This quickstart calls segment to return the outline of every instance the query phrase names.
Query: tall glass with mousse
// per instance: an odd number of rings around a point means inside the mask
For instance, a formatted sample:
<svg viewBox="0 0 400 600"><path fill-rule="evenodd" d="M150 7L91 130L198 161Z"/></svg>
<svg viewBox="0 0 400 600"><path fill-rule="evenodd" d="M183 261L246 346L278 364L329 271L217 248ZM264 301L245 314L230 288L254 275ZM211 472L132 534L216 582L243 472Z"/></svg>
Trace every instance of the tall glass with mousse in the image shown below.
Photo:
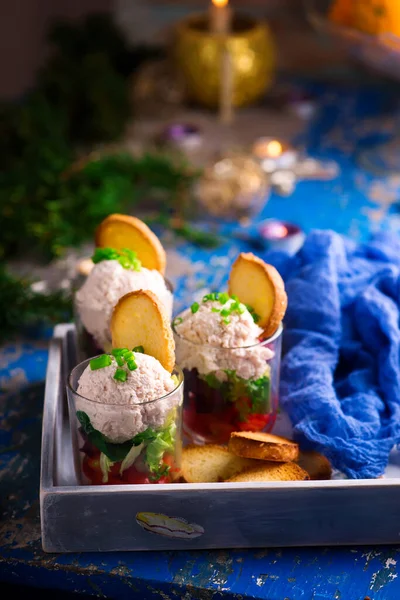
<svg viewBox="0 0 400 600"><path fill-rule="evenodd" d="M287 299L282 279L276 269L252 254L240 254L233 265L230 275L228 292L206 294L203 298L181 313L173 322L177 361L185 373L184 432L193 443L227 443L233 431L270 431L274 425L278 409L278 398L282 329L281 322L286 311Z"/></svg>
<svg viewBox="0 0 400 600"><path fill-rule="evenodd" d="M159 240L146 224L133 216L114 214L108 217L101 223L96 232L96 248L85 281L75 296L75 312L78 336L78 345L81 358L86 358L102 351L109 351L111 347L111 338L110 323L113 310L120 298L129 292L144 289L153 292L161 302L170 318L172 314L173 298L171 287L164 277L166 258L165 252Z"/></svg>
<svg viewBox="0 0 400 600"><path fill-rule="evenodd" d="M183 373L175 364L174 342L169 320L159 299L150 291L139 290L123 296L114 309L111 321L112 347L110 352L82 362L72 370L68 381L67 390L71 420L74 425L76 445L80 450L81 482L90 484L169 483L179 477L181 450L181 411L183 400Z"/></svg>

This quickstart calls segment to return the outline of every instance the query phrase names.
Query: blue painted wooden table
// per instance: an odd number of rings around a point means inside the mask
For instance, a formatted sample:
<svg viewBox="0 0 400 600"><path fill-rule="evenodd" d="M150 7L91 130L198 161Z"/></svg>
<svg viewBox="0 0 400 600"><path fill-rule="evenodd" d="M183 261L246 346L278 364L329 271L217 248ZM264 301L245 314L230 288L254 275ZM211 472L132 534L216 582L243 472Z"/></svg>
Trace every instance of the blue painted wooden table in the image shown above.
<svg viewBox="0 0 400 600"><path fill-rule="evenodd" d="M20 341L2 348L0 355L0 386L2 393L0 414L4 414L0 430L0 581L84 593L103 598L124 598L200 599L337 600L395 600L400 598L400 580L397 564L399 547L383 547L267 549L263 550L183 552L48 555L41 550L39 504L38 496L43 385L47 358L47 341ZM387 122L381 113L388 99L379 88L359 91L318 86L312 89L318 97L318 110L311 123L306 124L299 140L316 156L337 159L342 173L335 182L301 182L289 199L273 195L260 218L275 217L297 222L307 231L314 227L331 228L359 239L366 238L371 229L383 228L400 229L397 201L400 183L398 178L375 179L358 168L354 160L354 151L380 135ZM171 253L172 277L176 287L177 311L205 288L223 286L228 265L239 249L252 249L236 239L232 227L226 226L222 230L233 238L215 251L200 250L186 244L178 244Z"/></svg>

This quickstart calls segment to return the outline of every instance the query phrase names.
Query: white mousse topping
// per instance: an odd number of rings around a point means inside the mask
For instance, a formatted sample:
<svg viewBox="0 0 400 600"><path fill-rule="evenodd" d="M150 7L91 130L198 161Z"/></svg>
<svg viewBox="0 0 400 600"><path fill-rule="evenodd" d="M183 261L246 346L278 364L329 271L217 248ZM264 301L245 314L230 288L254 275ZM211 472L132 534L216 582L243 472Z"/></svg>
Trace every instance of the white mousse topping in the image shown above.
<svg viewBox="0 0 400 600"><path fill-rule="evenodd" d="M111 366L91 370L90 365L83 371L78 384L76 400L76 410L84 411L89 417L94 428L100 431L112 442L121 443L132 438L149 427L155 429L163 427L168 416L173 408L182 402L181 391L162 398L176 388L176 383L171 376L154 357L136 352L134 354L137 369L131 371L127 369L127 379L123 382L113 379L118 365L113 357Z"/></svg>
<svg viewBox="0 0 400 600"><path fill-rule="evenodd" d="M166 286L163 276L157 270L150 270L142 267L140 271L123 268L117 260L104 260L95 265L81 288L76 295L76 306L83 324L86 329L95 339L100 348L109 349L111 341L110 324L113 309L121 297L130 292L142 289L151 291L156 294L165 307L167 313L171 318L173 299L172 294Z"/></svg>
<svg viewBox="0 0 400 600"><path fill-rule="evenodd" d="M189 370L196 369L201 374L206 375L213 372L219 380L224 381L227 377L225 370L234 370L238 376L247 379L257 379L265 374L268 368L267 361L273 357L274 353L268 348L260 344L259 339L263 331L254 321L251 314L244 305L240 305L241 312L234 311L224 318L221 314L221 310L230 309L234 301L229 299L223 306L219 301L200 302L198 310L194 314L190 308L181 313L174 322L176 349L176 361L181 367Z"/></svg>

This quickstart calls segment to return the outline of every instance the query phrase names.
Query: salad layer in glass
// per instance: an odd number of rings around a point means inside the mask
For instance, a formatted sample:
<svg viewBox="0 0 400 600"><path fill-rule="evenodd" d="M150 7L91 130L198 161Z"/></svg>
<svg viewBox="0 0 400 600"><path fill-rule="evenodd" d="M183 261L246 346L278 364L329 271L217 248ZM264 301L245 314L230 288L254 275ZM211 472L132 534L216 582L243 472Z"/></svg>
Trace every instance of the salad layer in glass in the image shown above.
<svg viewBox="0 0 400 600"><path fill-rule="evenodd" d="M227 443L233 431L270 431L274 425L278 409L278 395L281 348L281 325L273 336L266 340L262 339L263 330L257 325L257 316L251 308L244 305L234 296L230 296L226 293L214 293L205 295L201 302L196 302L175 319L173 325L176 347L176 359L184 371L185 379L184 406L184 432L193 443Z"/></svg>
<svg viewBox="0 0 400 600"><path fill-rule="evenodd" d="M141 347L131 351L127 349L114 349L111 354L104 354L80 363L71 373L67 387L70 411L76 414L76 432L81 455L82 481L89 484L170 483L179 477L181 448L181 410L183 399L183 374L178 368L170 375L154 357L144 354Z"/></svg>

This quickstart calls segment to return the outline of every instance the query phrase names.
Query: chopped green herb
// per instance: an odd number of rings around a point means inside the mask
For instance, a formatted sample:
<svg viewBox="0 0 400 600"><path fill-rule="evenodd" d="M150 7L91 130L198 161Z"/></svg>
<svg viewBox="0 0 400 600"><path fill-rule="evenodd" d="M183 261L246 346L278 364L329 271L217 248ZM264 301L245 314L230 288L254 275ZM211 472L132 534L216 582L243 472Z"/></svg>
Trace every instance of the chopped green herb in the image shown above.
<svg viewBox="0 0 400 600"><path fill-rule="evenodd" d="M132 370L136 370L138 367L134 359L131 359L127 361L127 365L129 370L132 371Z"/></svg>
<svg viewBox="0 0 400 600"><path fill-rule="evenodd" d="M191 306L191 312L194 314L199 310L200 306L198 302L194 302Z"/></svg>
<svg viewBox="0 0 400 600"><path fill-rule="evenodd" d="M133 359L134 361L134 355L132 351L129 350L123 354L123 357L126 362Z"/></svg>
<svg viewBox="0 0 400 600"><path fill-rule="evenodd" d="M223 320L224 324L228 325L230 323L230 319L227 317L226 316Z"/></svg>
<svg viewBox="0 0 400 600"><path fill-rule="evenodd" d="M141 263L134 251L125 248L121 250L119 250L112 248L96 248L91 260L96 264L105 260L117 260L122 267L126 269L137 271L141 271Z"/></svg>
<svg viewBox="0 0 400 600"><path fill-rule="evenodd" d="M115 357L122 355L125 350L124 348L116 348L111 351L111 354Z"/></svg>
<svg viewBox="0 0 400 600"><path fill-rule="evenodd" d="M250 305L246 305L247 310L249 311L255 323L258 323L260 319L260 317Z"/></svg>
<svg viewBox="0 0 400 600"><path fill-rule="evenodd" d="M227 308L220 310L220 314L225 317L230 315L231 313L231 309Z"/></svg>
<svg viewBox="0 0 400 600"><path fill-rule="evenodd" d="M123 369L119 368L115 370L114 379L121 382L125 382L127 379L127 372Z"/></svg>
<svg viewBox="0 0 400 600"><path fill-rule="evenodd" d="M123 357L119 356L116 356L115 358L118 365L120 367L124 366L125 362Z"/></svg>
<svg viewBox="0 0 400 600"><path fill-rule="evenodd" d="M214 307L211 309L213 313L220 313L220 309Z"/></svg>
<svg viewBox="0 0 400 600"><path fill-rule="evenodd" d="M144 353L145 351L144 352L144 348L141 344L140 346L137 346L133 348L133 352Z"/></svg>
<svg viewBox="0 0 400 600"><path fill-rule="evenodd" d="M205 302L209 301L213 301L217 299L218 294L214 292L207 294L203 297L202 301Z"/></svg>
<svg viewBox="0 0 400 600"><path fill-rule="evenodd" d="M217 293L217 298L221 304L224 304L230 300L229 294L227 293L219 293L218 295Z"/></svg>
<svg viewBox="0 0 400 600"><path fill-rule="evenodd" d="M176 317L173 322L174 327L175 326L181 324L183 321L184 320L180 317Z"/></svg>
<svg viewBox="0 0 400 600"><path fill-rule="evenodd" d="M93 370L97 370L111 365L112 361L111 357L107 354L103 354L91 360L90 361L90 369Z"/></svg>

